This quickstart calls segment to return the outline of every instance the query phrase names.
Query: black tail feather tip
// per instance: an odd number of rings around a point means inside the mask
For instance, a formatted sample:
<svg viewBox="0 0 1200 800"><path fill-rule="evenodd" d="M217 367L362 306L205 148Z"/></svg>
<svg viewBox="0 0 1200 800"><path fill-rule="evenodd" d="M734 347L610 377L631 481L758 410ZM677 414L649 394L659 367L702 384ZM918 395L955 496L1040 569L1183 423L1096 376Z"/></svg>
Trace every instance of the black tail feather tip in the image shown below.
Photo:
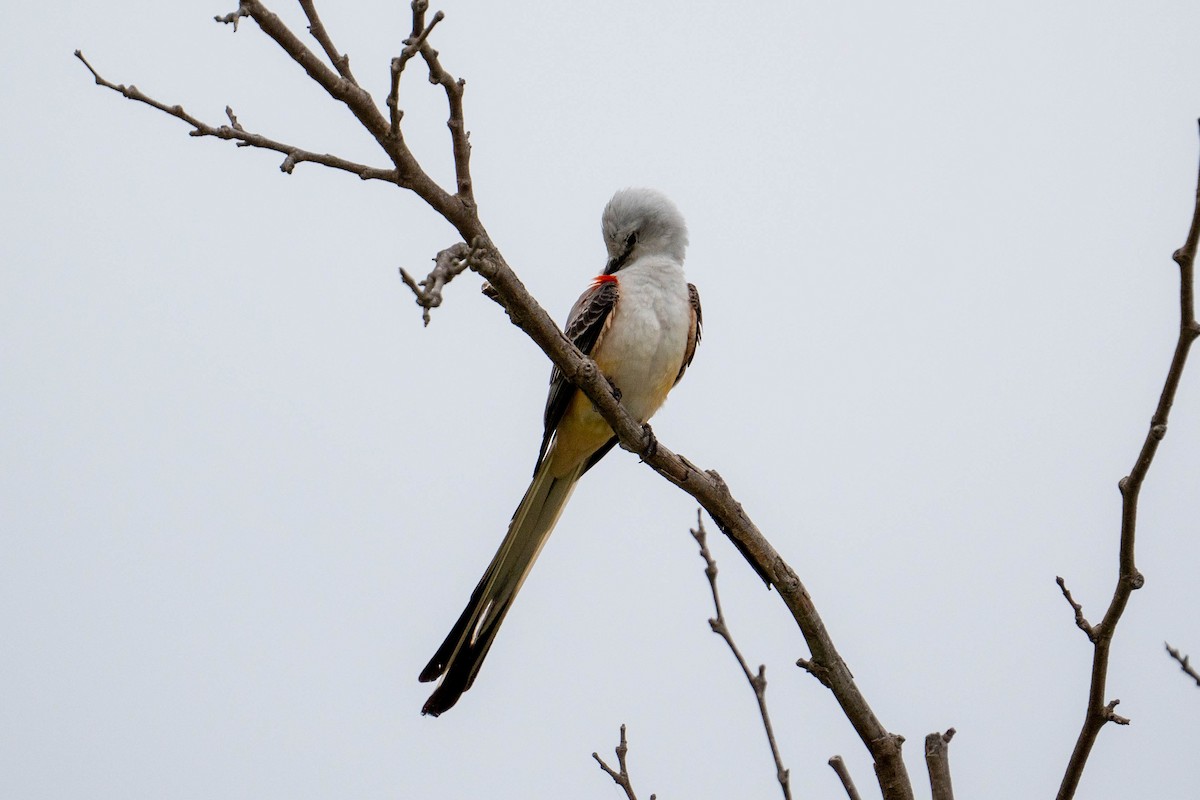
<svg viewBox="0 0 1200 800"><path fill-rule="evenodd" d="M447 686L444 681L430 696L422 707L422 715L428 715L436 718L454 706L461 697L465 689L457 689Z"/></svg>

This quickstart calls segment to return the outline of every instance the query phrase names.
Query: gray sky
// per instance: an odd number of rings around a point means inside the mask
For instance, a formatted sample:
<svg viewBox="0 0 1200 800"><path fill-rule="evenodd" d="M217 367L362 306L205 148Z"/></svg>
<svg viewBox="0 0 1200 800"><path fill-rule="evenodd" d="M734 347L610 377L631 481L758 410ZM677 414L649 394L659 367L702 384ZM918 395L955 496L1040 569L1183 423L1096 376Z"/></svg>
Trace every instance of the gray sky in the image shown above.
<svg viewBox="0 0 1200 800"><path fill-rule="evenodd" d="M455 238L447 225L400 191L308 165L282 176L276 155L188 137L185 125L95 86L70 52L80 46L102 73L219 124L229 103L249 130L379 164L370 140L249 22L236 33L210 20L234 5L64 3L3 29L0 279L0 795L17 798L618 797L589 754L610 752L626 722L637 790L662 797L776 797L778 790L751 694L722 642L709 631L707 585L690 536L695 504L620 450L586 477L516 604L473 690L444 718L423 720L417 674L464 604L524 489L536 454L548 362L464 276L425 330L396 269L420 271ZM652 185L674 197L692 228L687 270L704 298L706 336L689 374L654 423L664 444L721 473L757 523L803 578L882 723L907 737L907 761L923 795L922 736L954 725L951 761L960 794L980 798L1052 796L1082 721L1091 651L1053 580L1062 574L1092 619L1100 617L1115 580L1120 478L1132 465L1164 376L1177 329L1177 271L1169 256L1186 235L1200 150L1200 6L1190 2L962 4L488 3L447 1L434 39L449 70L466 77L476 190L485 225L521 277L558 320L603 261L598 214L616 187ZM1119 628L1107 693L1134 724L1102 732L1080 796L1187 796L1197 783L1200 693L1162 652L1164 639L1199 657L1200 364L1193 363L1142 498L1138 564L1147 577ZM749 660L767 663L771 709L797 797L839 797L828 756L842 753L864 791L873 783L868 757L825 689L791 664L808 653L784 608L713 531L728 619ZM404 2L325 3L325 22L379 102L408 21ZM435 177L451 177L443 98L414 70L403 84L406 134Z"/></svg>

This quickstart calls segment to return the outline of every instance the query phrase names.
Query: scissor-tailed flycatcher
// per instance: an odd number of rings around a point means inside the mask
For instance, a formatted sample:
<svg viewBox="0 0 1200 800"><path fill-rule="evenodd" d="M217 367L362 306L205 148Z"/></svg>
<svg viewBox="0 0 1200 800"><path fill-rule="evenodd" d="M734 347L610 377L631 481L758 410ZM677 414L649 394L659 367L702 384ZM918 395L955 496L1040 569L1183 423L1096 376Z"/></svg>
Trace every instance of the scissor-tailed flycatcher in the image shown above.
<svg viewBox="0 0 1200 800"><path fill-rule="evenodd" d="M647 189L628 189L617 192L603 211L602 230L609 258L603 274L596 277L571 309L565 332L580 350L591 357L620 394L625 409L639 422L646 422L662 405L670 389L680 380L693 357L701 333L701 309L696 288L685 281L682 264L688 240L685 222L674 204L661 193ZM591 403L555 367L545 410L545 427L532 482L514 514L505 537L456 624L420 675L422 683L443 678L421 711L436 716L452 707L472 684L515 597L557 521L579 478L617 444L613 432Z"/></svg>

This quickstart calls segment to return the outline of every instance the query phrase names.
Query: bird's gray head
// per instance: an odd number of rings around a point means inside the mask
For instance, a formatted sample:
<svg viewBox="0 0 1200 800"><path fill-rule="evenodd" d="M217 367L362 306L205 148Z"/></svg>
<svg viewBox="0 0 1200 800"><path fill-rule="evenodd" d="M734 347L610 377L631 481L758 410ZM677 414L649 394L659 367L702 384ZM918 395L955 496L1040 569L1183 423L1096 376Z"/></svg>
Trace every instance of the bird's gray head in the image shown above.
<svg viewBox="0 0 1200 800"><path fill-rule="evenodd" d="M643 255L665 255L682 262L688 242L687 228L684 219L672 201L656 190L644 188L628 188L617 191L604 209L602 220L602 230L609 258L605 273L610 275Z"/></svg>

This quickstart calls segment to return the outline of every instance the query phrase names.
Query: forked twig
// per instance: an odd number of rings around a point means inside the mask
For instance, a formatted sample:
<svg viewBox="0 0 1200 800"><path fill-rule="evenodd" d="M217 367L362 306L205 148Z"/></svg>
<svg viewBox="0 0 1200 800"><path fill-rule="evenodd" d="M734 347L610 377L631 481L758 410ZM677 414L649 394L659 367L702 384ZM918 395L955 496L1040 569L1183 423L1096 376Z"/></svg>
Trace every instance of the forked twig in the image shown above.
<svg viewBox="0 0 1200 800"><path fill-rule="evenodd" d="M416 47L428 67L430 82L442 86L447 97L449 109L449 118L447 124L451 132L453 156L456 176L456 196L472 210L475 206L470 169L470 133L466 130L463 106L463 96L466 82L463 78L456 79L441 65L438 52L427 41L429 33L442 18L442 12L438 12L428 26L424 26L424 13L428 5L427 0L413 0L412 5L414 16L413 36L408 40L406 50Z"/></svg>
<svg viewBox="0 0 1200 800"><path fill-rule="evenodd" d="M718 571L716 563L707 547L706 539L707 535L704 527L702 513L697 510L697 528L690 531L700 548L700 554L706 564L705 573L709 583L717 617L708 619L711 629L723 639L737 660L754 692L775 765L777 778L780 784L785 800L791 800L789 770L784 767L774 734L765 698L766 685L765 666L760 665L756 674L752 671L733 639L723 613L716 581Z"/></svg>
<svg viewBox="0 0 1200 800"><path fill-rule="evenodd" d="M380 180L392 183L400 183L397 169L382 169L357 163L329 154L320 154L249 132L237 120L230 108L226 106L226 114L230 121L229 125L214 126L204 122L185 111L181 105L167 105L147 95L133 85L115 84L102 77L81 52L77 50L73 53L90 71L98 85L111 89L127 98L150 106L193 126L190 135L197 137L210 137L234 141L239 145L270 150L284 154L285 158L280 167L281 171L290 174L298 163L310 162L354 174L364 180Z"/></svg>
<svg viewBox="0 0 1200 800"><path fill-rule="evenodd" d="M620 727L620 736L619 743L615 750L618 762L618 771L612 768L594 751L591 756L596 760L604 772L610 776L614 781L625 793L628 800L637 800L630 778L627 767L626 757L628 750L628 745L626 737L626 727L623 723ZM652 794L649 800L656 800L656 795Z"/></svg>
<svg viewBox="0 0 1200 800"><path fill-rule="evenodd" d="M424 325L428 326L430 322L430 310L442 304L442 289L457 275L469 268L475 250L463 243L458 243L438 253L435 259L435 266L426 278L418 282L402 267L399 270L401 278L414 294L418 305L422 307Z"/></svg>
<svg viewBox="0 0 1200 800"><path fill-rule="evenodd" d="M399 84L402 73L408 61L417 54L425 43L433 29L444 17L443 12L438 11L427 27L424 23L424 16L428 3L419 1L412 4L413 14L413 28L411 36L403 41L405 45L398 57L393 58L391 62L391 89L386 101L390 114L390 136L400 137L400 123L403 117L403 111L399 109Z"/></svg>

